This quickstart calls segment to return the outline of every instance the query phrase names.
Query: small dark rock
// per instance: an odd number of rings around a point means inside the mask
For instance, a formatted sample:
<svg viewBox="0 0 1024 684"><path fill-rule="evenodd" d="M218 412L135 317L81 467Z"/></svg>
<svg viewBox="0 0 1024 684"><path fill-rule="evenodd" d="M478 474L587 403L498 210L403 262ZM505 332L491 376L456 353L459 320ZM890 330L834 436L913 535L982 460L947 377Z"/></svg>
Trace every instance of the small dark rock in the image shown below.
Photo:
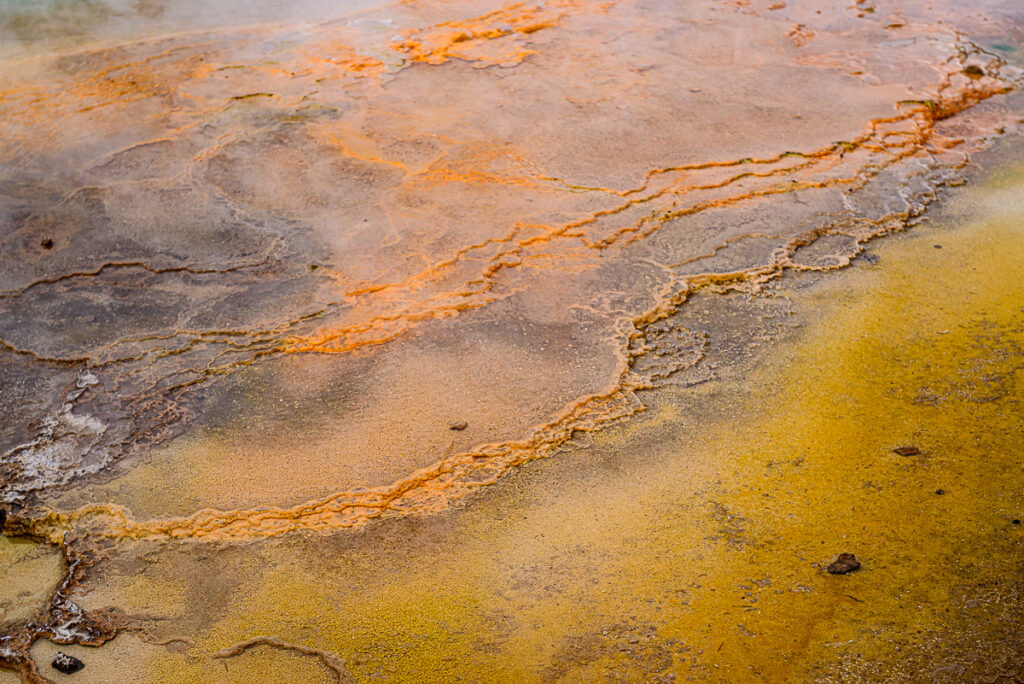
<svg viewBox="0 0 1024 684"><path fill-rule="evenodd" d="M973 79L977 79L981 78L985 76L985 72L980 66L971 64L967 66L963 69L963 73L969 78Z"/></svg>
<svg viewBox="0 0 1024 684"><path fill-rule="evenodd" d="M460 421L453 423L450 427L451 430L458 431L464 430L468 427L468 423L464 421Z"/></svg>
<svg viewBox="0 0 1024 684"><path fill-rule="evenodd" d="M75 657L59 651L55 655L52 664L53 668L65 674L72 674L84 668L84 663Z"/></svg>
<svg viewBox="0 0 1024 684"><path fill-rule="evenodd" d="M920 450L916 447L910 446L905 446L893 449L893 452L901 456L912 456L920 454Z"/></svg>
<svg viewBox="0 0 1024 684"><path fill-rule="evenodd" d="M840 553L835 561L826 568L827 572L831 574L846 574L860 568L861 564L852 553Z"/></svg>
<svg viewBox="0 0 1024 684"><path fill-rule="evenodd" d="M942 245L938 244L936 244L932 246L936 249L942 249Z"/></svg>
<svg viewBox="0 0 1024 684"><path fill-rule="evenodd" d="M946 493L945 490L940 488L940 489L935 490L935 494L940 495L942 495Z"/></svg>
<svg viewBox="0 0 1024 684"><path fill-rule="evenodd" d="M1013 519L1011 522L1011 524L1016 525L1021 525L1021 520L1019 519Z"/></svg>
<svg viewBox="0 0 1024 684"><path fill-rule="evenodd" d="M54 244L53 240L50 238L43 238L40 243L43 248L48 250L53 248Z"/></svg>

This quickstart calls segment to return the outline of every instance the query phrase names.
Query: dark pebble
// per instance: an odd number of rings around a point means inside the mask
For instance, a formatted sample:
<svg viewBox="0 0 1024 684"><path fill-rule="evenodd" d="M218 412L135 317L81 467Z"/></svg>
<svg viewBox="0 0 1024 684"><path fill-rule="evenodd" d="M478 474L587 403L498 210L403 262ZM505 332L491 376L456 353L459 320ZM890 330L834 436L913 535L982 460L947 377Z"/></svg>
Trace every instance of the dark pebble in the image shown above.
<svg viewBox="0 0 1024 684"><path fill-rule="evenodd" d="M831 574L846 574L860 568L861 564L856 559L853 553L840 553L835 561L826 568L827 572Z"/></svg>
<svg viewBox="0 0 1024 684"><path fill-rule="evenodd" d="M460 422L453 423L450 427L451 430L460 431L465 429L468 427L468 423L464 421L458 421Z"/></svg>
<svg viewBox="0 0 1024 684"><path fill-rule="evenodd" d="M936 244L932 246L936 249L942 249L942 246L938 244Z"/></svg>
<svg viewBox="0 0 1024 684"><path fill-rule="evenodd" d="M935 494L940 495L941 495L945 494L945 490L940 488L940 489L935 490Z"/></svg>
<svg viewBox="0 0 1024 684"><path fill-rule="evenodd" d="M72 674L79 671L84 668L84 663L75 657L60 651L55 654L52 664L53 668L65 674Z"/></svg>
<svg viewBox="0 0 1024 684"><path fill-rule="evenodd" d="M1016 525L1021 525L1021 520L1019 519L1013 519L1011 522L1011 524Z"/></svg>
<svg viewBox="0 0 1024 684"><path fill-rule="evenodd" d="M893 449L893 452L901 456L912 456L920 454L920 450L916 447L910 446L906 446Z"/></svg>
<svg viewBox="0 0 1024 684"><path fill-rule="evenodd" d="M53 248L54 244L53 240L50 238L44 238L40 243L43 248L48 250Z"/></svg>

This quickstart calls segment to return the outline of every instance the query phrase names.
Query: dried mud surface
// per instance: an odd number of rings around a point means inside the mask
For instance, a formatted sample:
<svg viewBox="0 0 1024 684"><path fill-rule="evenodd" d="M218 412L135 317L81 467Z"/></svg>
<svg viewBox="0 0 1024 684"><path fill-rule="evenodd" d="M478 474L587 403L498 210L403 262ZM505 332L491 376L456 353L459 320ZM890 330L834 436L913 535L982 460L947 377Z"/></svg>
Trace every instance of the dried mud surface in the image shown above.
<svg viewBox="0 0 1024 684"><path fill-rule="evenodd" d="M903 646L886 635L862 658L799 629L767 640L797 663L768 665L742 648L768 614L742 621L714 653L692 644L697 626L666 606L665 569L644 550L631 565L622 549L642 543L669 557L700 553L702 539L769 565L770 529L750 530L751 502L716 502L709 479L697 489L705 508L683 531L660 489L630 480L647 521L620 495L589 503L604 521L551 548L535 540L590 510L568 506L633 471L612 458L640 439L643 453L672 453L649 477L682 477L692 485L730 459L684 457L726 423L746 448L773 443L739 428L746 409L778 424L806 396L788 383L766 395L755 384L756 359L781 358L798 328L835 304L809 305L815 286L854 300L865 289L883 303L912 291L828 273L868 259L866 244L919 223L934 200L964 179L993 142L1020 131L1024 12L1011 1L987 0L966 11L933 3L636 2L476 2L364 4L343 15L323 2L190 12L155 2L0 10L0 240L1 501L8 512L0 569L36 580L0 602L22 610L0 637L0 663L28 681L41 681L55 643L88 655L92 681L182 681L249 681L254 675L306 679L543 679L711 678L710 662L745 677L912 678L891 656ZM964 268L992 269L962 351L981 370L958 385L936 355L936 387L922 385L913 405L935 407L938 421L989 420L1007 448L1017 393L1020 294L1011 256L1019 235L1007 227L983 258L964 241L961 262L935 267L912 251L896 257L907 278L922 277L921 309ZM1020 653L992 605L1019 606L1019 590L994 568L983 586L943 577L949 602L989 640L950 661L950 677L1001 676L978 659ZM489 520L520 543L517 562L503 565L478 528ZM815 444L834 426L817 422L817 432L777 428L795 444ZM546 490L527 480L523 527L508 492L536 471ZM797 613L820 625L839 609L815 598ZM963 634L935 618L930 654ZM852 329L867 339L891 312L879 307ZM873 613L836 631L887 634ZM631 585L608 603L591 593L617 577ZM884 387L901 372L864 350ZM680 597L698 589L700 573L673 574ZM819 484L802 504L827 506L838 491ZM999 532L986 542L998 559L1018 551ZM564 601L594 604L585 617L557 608ZM1001 489L973 497L979 517ZM761 466L737 466L736 487ZM992 403L996 415L974 415L974 404ZM921 347L895 358L933 358ZM503 664L484 672L481 652ZM30 616L22 604L47 593ZM642 595L646 609L621 612Z"/></svg>

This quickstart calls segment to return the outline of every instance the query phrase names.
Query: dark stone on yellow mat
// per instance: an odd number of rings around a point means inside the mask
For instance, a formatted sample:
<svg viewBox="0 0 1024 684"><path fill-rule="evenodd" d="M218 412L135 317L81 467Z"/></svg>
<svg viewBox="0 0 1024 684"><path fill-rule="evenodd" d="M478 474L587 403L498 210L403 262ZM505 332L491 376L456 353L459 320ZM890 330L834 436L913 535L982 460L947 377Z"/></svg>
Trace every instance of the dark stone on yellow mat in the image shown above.
<svg viewBox="0 0 1024 684"><path fill-rule="evenodd" d="M901 456L910 456L919 455L920 451L917 447L909 446L904 446L893 449L894 453L895 453Z"/></svg>
<svg viewBox="0 0 1024 684"><path fill-rule="evenodd" d="M831 574L846 574L860 568L861 564L852 553L840 553L835 561L826 568L827 572Z"/></svg>
<svg viewBox="0 0 1024 684"><path fill-rule="evenodd" d="M967 76L972 79L977 79L981 78L985 76L985 72L980 66L971 64L966 66L963 70L963 73Z"/></svg>
<svg viewBox="0 0 1024 684"><path fill-rule="evenodd" d="M65 674L72 674L84 668L84 663L76 657L67 654L59 650L55 655L51 664L53 668Z"/></svg>

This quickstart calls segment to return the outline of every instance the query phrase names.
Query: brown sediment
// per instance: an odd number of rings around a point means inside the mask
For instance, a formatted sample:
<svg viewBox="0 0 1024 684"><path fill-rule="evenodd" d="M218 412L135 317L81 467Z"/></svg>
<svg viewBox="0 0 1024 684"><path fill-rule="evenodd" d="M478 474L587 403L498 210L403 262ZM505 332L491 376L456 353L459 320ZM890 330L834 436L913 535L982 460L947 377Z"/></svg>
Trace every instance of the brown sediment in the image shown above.
<svg viewBox="0 0 1024 684"><path fill-rule="evenodd" d="M344 352L393 340L417 321L449 315L495 301L491 293L495 276L503 269L513 268L541 255L523 252L557 239L582 242L587 247L603 250L628 234L631 241L649 234L667 220L764 196L835 185L861 185L872 175L931 144L935 122L1007 88L1002 86L970 90L945 100L909 103L902 106L904 114L874 122L863 137L808 153L784 153L773 159L712 162L650 170L643 186L625 191L603 190L620 196L641 195L621 205L560 226L530 226L531 230L542 229L542 233L517 242L518 228L505 238L472 245L399 284L381 284L345 292L346 298L386 292L401 300L463 258L485 246L511 242L512 248L497 252L479 278L469 281L465 290L448 293L434 293L420 305L371 318L339 330L322 331L300 339L288 337L275 341L270 337L306 319L321 317L324 308L271 331L177 331L171 335L125 338L115 344L194 336L179 349L159 350L157 357L188 351L201 339L230 347L214 356L205 369L189 369L187 383L162 387L162 391L197 384L207 375L227 373L276 352ZM795 180L735 195L699 201L685 208L676 208L676 197L724 188L740 181L765 178L818 168L820 162L829 175L851 153L859 149L886 155L880 160L869 158L859 166L850 165L857 174ZM795 159L792 165L761 171L747 171L712 182L682 184L677 181L652 192L645 192L652 177L673 173L706 171L745 165L773 165ZM636 225L621 226L602 238L579 230L599 220L666 196L672 198L671 210L653 210ZM696 286L713 282L735 283L764 277L765 266L745 272L709 275L692 278ZM81 276L97 275L109 267L134 265L138 262L108 262L91 271L67 274L30 283L17 294L32 287ZM157 268L141 265L151 272L223 273L233 269ZM226 364L215 364L224 354L241 354L243 359ZM257 336L257 341L229 342L223 338ZM117 362L140 360L140 355L112 359ZM914 123L913 132L901 130L902 123ZM948 79L936 89L940 93L949 86ZM106 362L91 364L101 368ZM946 146L940 143L930 151ZM446 175L445 181L457 180Z"/></svg>
<svg viewBox="0 0 1024 684"><path fill-rule="evenodd" d="M468 246L401 282L358 287L341 293L347 299L373 295L377 300L387 295L401 302L415 301L417 291L430 281L445 277L449 268L486 247L508 245L486 260L487 267L458 291L432 292L426 300L337 329L330 329L299 338L268 339L308 319L320 317L326 310L320 309L275 329L259 331L176 331L173 335L123 338L112 344L126 344L181 336L194 338L179 350L165 350L167 354L182 353L201 339L231 347L220 354L239 353L247 358L227 364L215 364L219 353L189 384L202 381L202 375L226 373L262 357L281 352L349 352L359 348L389 342L407 331L418 321L449 315L488 304L500 296L492 292L499 272L547 255L535 252L558 240L603 251L624 237L628 243L651 234L662 224L678 217L771 195L842 185L856 189L889 166L923 151L936 155L958 143L935 136L934 124L994 95L1006 92L1009 86L996 82L936 101L899 103L900 115L874 121L860 138L804 153L786 152L770 159L748 159L677 166L651 170L642 186L622 191L597 188L586 188L629 198L627 202L559 226L515 226L509 235ZM265 260L252 264L225 268L154 267L138 262L107 262L92 270L37 280L5 295L15 297L36 286L53 284L67 279L100 275L105 269L136 267L155 273L223 273L265 265ZM670 204L650 207L637 224L614 227L604 233L589 234L583 229L605 218L662 199ZM697 201L680 209L678 199L761 179L768 181L759 189ZM768 166L767 170L745 171L716 180L692 182L692 174L744 166ZM653 191L647 191L652 178L669 174L681 177ZM758 273L712 275L737 281ZM449 175L433 179L428 171L425 181L459 182ZM223 338L249 336L258 338L232 344ZM939 94L951 87L948 78L934 89ZM120 363L140 357L114 358ZM869 155L865 159L854 155L857 150ZM374 309L388 302L373 301ZM112 361L92 362L100 367ZM519 240L519 232L532 233ZM826 177L814 177L815 170Z"/></svg>
<svg viewBox="0 0 1024 684"><path fill-rule="evenodd" d="M703 273L681 278L672 292L632 320L616 378L605 392L577 399L548 424L536 427L528 440L484 445L446 458L416 472L390 486L357 493L343 492L288 509L262 507L253 510L223 511L204 510L183 518L135 521L124 508L99 504L86 506L69 514L49 514L36 520L41 535L53 539L81 526L94 535L135 539L166 536L172 538L240 539L274 536L300 529L322 530L355 526L386 514L438 511L477 487L495 482L506 470L547 455L573 437L574 433L593 431L644 409L635 392L654 387L657 381L700 361L704 342L699 335L678 326L660 329L655 324L671 316L692 294L705 288L721 292L736 290L755 292L787 270L822 271L842 267L843 261L817 266L794 263L794 254L826 235L843 235L855 239L857 247L875 237L899 229L921 212L933 196L930 192L915 198L917 208L871 220L827 223L795 237L774 253L772 263L735 272ZM921 137L912 143L889 145L890 164L918 151L932 136L938 110L944 119L952 115L952 104L912 106L911 111ZM661 221L755 197L821 186L808 180L669 211L657 218ZM333 332L284 350L290 352L347 352L360 344L332 346L349 333ZM666 366L635 372L636 360L659 355L659 336L690 351L688 357L679 355L679 346ZM876 167L865 173L817 182L824 185L845 184L861 186L886 167L885 160L879 160ZM887 134L877 132L884 124L904 122L899 118L872 123L871 132L849 146L869 148L871 139L885 140ZM790 153L773 160L756 160L700 165L704 168L728 167L746 163L767 164L794 156ZM831 148L799 156L801 160L824 158L834 162L838 152ZM773 175L771 171L760 174L751 171L699 189L715 188L746 176ZM594 216L554 231L558 235L596 220ZM605 248L631 229L620 230L598 245ZM408 320L438 316L438 310L428 310ZM401 333L393 330L389 337L364 344L384 343ZM1007 89L1003 87L977 96L979 100ZM959 95L954 101L966 107L971 100ZM373 326L360 326L355 332L362 332ZM965 162L961 157L953 169Z"/></svg>

